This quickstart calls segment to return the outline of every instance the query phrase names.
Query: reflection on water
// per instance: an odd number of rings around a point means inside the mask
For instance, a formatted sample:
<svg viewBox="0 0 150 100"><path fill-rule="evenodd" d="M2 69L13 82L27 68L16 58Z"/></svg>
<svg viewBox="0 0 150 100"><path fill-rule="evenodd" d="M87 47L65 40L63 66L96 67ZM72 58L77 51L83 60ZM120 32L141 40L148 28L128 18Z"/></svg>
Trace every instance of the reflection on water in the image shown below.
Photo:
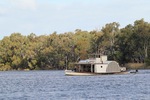
<svg viewBox="0 0 150 100"><path fill-rule="evenodd" d="M63 71L16 71L0 72L0 100L31 100L150 100L150 70L139 70L139 73L135 74L119 75L110 75L88 76L65 76Z"/></svg>

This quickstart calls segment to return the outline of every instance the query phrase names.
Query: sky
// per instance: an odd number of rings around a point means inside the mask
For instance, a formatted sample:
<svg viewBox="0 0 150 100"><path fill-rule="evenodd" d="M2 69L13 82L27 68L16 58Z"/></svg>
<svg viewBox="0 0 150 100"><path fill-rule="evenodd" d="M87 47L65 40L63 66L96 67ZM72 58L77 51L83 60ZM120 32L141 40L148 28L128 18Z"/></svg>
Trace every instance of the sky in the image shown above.
<svg viewBox="0 0 150 100"><path fill-rule="evenodd" d="M69 32L73 32L77 29L85 30L90 31L95 30L99 30L108 23L114 22L118 22L120 25L120 27L124 27L129 24L133 24L135 20L139 20L143 18L144 18L145 21L150 22L150 0L0 0L0 39L3 39L4 36L9 36L13 33L20 33L23 35L29 35L30 33L34 33L39 36L40 35L46 35L50 34L54 32L60 33Z"/></svg>

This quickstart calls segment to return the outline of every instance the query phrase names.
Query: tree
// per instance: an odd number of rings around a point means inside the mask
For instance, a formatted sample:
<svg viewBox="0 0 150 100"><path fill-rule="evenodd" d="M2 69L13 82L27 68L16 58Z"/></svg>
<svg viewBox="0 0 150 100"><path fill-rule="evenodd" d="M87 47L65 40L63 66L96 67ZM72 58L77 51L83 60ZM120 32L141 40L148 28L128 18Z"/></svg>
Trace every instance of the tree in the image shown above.
<svg viewBox="0 0 150 100"><path fill-rule="evenodd" d="M100 45L102 45L103 37L103 33L101 31L95 30L90 32L91 36L91 39L90 44L91 44L90 48L90 52L93 53L100 53L105 51L103 47ZM99 50L102 49L104 50Z"/></svg>
<svg viewBox="0 0 150 100"><path fill-rule="evenodd" d="M116 53L116 61L117 59L120 64L124 64L130 62L131 62L131 61L134 56L134 52L136 51L136 47L135 42L136 44L135 39L135 37L133 33L134 33L134 27L130 24L128 25L124 28L123 28L119 31L121 31L121 34L119 34L118 38L116 42L117 42L116 44L117 48Z"/></svg>
<svg viewBox="0 0 150 100"><path fill-rule="evenodd" d="M0 49L1 51L0 52L2 60L4 61L1 61L5 64L3 65L11 66L12 70L13 69L23 68L24 67L19 65L21 65L21 61L24 59L25 53L26 37L23 36L19 33L14 33L9 37L5 37L1 42L1 47L0 45L1 49Z"/></svg>
<svg viewBox="0 0 150 100"><path fill-rule="evenodd" d="M87 56L90 51L91 43L90 42L92 38L92 34L91 34L87 31L76 30L76 32L73 38L73 40L75 44L76 48L75 49L75 55L76 55L78 59L79 56L82 60L83 59L87 58Z"/></svg>
<svg viewBox="0 0 150 100"><path fill-rule="evenodd" d="M147 58L148 56L148 50L150 47L150 24L149 23L144 21L144 19L140 19L142 20L136 20L134 23L134 31L137 37L137 43L140 45L138 49L140 50L138 51L142 54L139 55L144 56L144 58ZM142 53L144 50L144 54Z"/></svg>
<svg viewBox="0 0 150 100"><path fill-rule="evenodd" d="M114 59L115 48L115 44L117 40L117 37L120 32L119 27L119 23L114 22L112 23L106 24L105 27L102 28L102 31L104 34L103 38L105 42L103 43L107 44L104 46L107 48L108 54L109 54L111 59Z"/></svg>

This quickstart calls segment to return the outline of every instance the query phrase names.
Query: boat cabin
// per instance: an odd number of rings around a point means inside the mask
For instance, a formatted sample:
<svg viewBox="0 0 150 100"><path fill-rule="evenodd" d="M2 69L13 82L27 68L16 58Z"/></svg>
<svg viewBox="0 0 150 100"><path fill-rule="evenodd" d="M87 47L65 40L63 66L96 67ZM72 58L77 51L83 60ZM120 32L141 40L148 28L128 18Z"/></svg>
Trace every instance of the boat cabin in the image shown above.
<svg viewBox="0 0 150 100"><path fill-rule="evenodd" d="M116 61L109 61L107 60L107 56L105 55L102 56L94 58L90 58L85 60L81 60L77 63L75 65L75 72L83 72L84 74L84 72L88 73L86 72L91 73L98 73L96 74L102 73L100 74L107 73L118 73L126 69L122 69Z"/></svg>

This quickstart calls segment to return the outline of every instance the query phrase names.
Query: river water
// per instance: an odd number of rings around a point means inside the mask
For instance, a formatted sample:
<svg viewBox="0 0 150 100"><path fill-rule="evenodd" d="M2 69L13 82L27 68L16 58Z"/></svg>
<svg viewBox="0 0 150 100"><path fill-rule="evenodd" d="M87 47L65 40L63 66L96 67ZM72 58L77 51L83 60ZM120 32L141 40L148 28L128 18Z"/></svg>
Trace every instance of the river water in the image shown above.
<svg viewBox="0 0 150 100"><path fill-rule="evenodd" d="M139 73L135 74L119 75L109 75L87 76L66 76L64 75L64 71L12 71L0 72L0 100L150 100L150 70L139 70Z"/></svg>

